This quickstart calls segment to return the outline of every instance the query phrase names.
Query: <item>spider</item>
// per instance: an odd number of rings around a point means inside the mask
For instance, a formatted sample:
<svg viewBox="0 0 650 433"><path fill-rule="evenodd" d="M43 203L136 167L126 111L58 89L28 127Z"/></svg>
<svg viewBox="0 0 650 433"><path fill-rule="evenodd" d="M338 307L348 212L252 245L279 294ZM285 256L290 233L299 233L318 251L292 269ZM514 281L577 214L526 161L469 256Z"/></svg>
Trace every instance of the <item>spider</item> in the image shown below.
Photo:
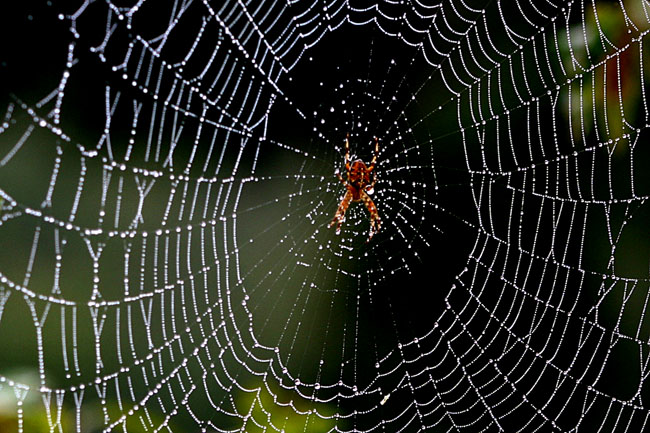
<svg viewBox="0 0 650 433"><path fill-rule="evenodd" d="M373 189L377 179L375 171L373 174L373 179L370 183L370 174L374 170L379 150L378 138L375 136L375 148L373 157L368 167L360 158L350 162L349 134L348 132L345 142L345 167L347 174L347 180L344 179L337 170L335 174L338 178L346 187L346 192L342 200L339 205L335 215L329 226L331 229L336 223L336 234L340 233L341 226L344 220L346 210L351 202L363 201L370 214L370 232L368 242L380 230L381 222L377 208L369 195L373 193Z"/></svg>

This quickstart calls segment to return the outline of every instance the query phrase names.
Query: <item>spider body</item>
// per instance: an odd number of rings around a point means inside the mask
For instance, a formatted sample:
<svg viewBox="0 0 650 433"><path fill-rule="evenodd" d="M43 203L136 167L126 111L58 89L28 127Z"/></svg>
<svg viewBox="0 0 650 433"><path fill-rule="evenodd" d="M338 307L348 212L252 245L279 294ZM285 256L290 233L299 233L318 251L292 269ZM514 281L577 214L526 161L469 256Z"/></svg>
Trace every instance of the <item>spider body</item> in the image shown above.
<svg viewBox="0 0 650 433"><path fill-rule="evenodd" d="M365 190L365 186L370 185L370 169L362 160L358 159L353 161L348 172L347 181L349 185L349 189L352 194L352 202L361 201L361 191Z"/></svg>
<svg viewBox="0 0 650 433"><path fill-rule="evenodd" d="M345 159L345 167L348 179L344 179L337 170L336 175L346 188L346 192L343 198L329 227L336 225L336 233L339 234L345 215L345 213L351 202L356 202L363 201L370 214L370 232L368 242L378 232L381 224L377 208L369 195L372 194L377 178L374 170L379 150L378 138L375 138L375 150L374 155L369 165L366 165L362 160L358 159L350 162L349 135L348 133L345 143L346 150ZM373 176L371 182L371 172Z"/></svg>

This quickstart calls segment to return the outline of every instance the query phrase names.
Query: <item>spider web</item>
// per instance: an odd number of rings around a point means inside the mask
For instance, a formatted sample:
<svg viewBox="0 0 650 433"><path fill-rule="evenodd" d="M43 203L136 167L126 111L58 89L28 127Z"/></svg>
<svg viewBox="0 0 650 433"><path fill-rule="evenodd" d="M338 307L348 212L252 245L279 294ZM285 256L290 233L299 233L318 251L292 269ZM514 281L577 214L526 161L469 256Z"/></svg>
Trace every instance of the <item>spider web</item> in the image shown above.
<svg viewBox="0 0 650 433"><path fill-rule="evenodd" d="M212 1L204 0L39 2L3 7L2 105L0 138L0 425L11 431L219 431L383 431L645 431L648 427L650 213L648 206L648 55L650 4L646 0L607 2L533 0L497 1ZM340 235L328 227L345 190L333 173L344 172L345 137L349 132L352 157L369 162L378 136L377 182L373 196L383 228L368 243L369 215L362 203L351 204Z"/></svg>

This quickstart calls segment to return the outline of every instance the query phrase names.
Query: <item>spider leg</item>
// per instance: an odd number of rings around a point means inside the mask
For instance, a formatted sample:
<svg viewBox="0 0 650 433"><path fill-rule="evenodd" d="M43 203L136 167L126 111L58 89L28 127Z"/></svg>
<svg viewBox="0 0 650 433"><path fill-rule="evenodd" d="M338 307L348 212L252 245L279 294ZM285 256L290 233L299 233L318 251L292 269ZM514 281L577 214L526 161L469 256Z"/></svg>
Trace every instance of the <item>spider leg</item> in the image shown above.
<svg viewBox="0 0 650 433"><path fill-rule="evenodd" d="M376 233L380 230L381 224L381 220L379 216L378 211L376 206L370 197L365 191L361 191L360 194L363 202L367 208L370 214L370 232L369 237L367 242L369 242Z"/></svg>
<svg viewBox="0 0 650 433"><path fill-rule="evenodd" d="M348 184L348 182L342 177L338 171L335 173L338 178L343 184L347 186Z"/></svg>
<svg viewBox="0 0 650 433"><path fill-rule="evenodd" d="M347 190L337 210L333 219L330 223L328 227L331 228L336 224L336 234L339 235L341 228L345 215L345 213L353 197L352 193L348 190Z"/></svg>
<svg viewBox="0 0 650 433"><path fill-rule="evenodd" d="M345 167L348 172L350 171L350 158L349 139L349 133L347 133L345 143L345 147L346 151L344 161L345 159Z"/></svg>
<svg viewBox="0 0 650 433"><path fill-rule="evenodd" d="M379 152L379 148L378 137L375 137L375 147L373 157L368 167L368 172L372 171L374 169L378 156Z"/></svg>

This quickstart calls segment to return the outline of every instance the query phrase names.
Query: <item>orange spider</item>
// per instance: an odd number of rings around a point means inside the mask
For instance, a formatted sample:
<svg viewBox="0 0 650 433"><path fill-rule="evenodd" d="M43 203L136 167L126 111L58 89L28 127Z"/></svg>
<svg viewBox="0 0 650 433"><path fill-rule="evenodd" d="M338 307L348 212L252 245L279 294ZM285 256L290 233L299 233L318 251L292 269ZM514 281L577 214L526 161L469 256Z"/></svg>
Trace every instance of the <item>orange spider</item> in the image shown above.
<svg viewBox="0 0 650 433"><path fill-rule="evenodd" d="M375 136L375 149L373 157L368 167L360 158L350 163L349 132L346 137L345 144L346 151L345 156L345 167L347 174L347 182L341 175L337 169L336 175L341 182L345 185L347 190L339 206L333 219L329 225L330 228L336 224L336 234L340 233L341 226L344 220L346 210L351 202L363 201L370 214L370 232L368 242L380 230L381 223L376 206L369 195L373 193L373 189L377 179L375 171L373 174L373 179L370 183L370 173L374 170L379 150L378 138Z"/></svg>

